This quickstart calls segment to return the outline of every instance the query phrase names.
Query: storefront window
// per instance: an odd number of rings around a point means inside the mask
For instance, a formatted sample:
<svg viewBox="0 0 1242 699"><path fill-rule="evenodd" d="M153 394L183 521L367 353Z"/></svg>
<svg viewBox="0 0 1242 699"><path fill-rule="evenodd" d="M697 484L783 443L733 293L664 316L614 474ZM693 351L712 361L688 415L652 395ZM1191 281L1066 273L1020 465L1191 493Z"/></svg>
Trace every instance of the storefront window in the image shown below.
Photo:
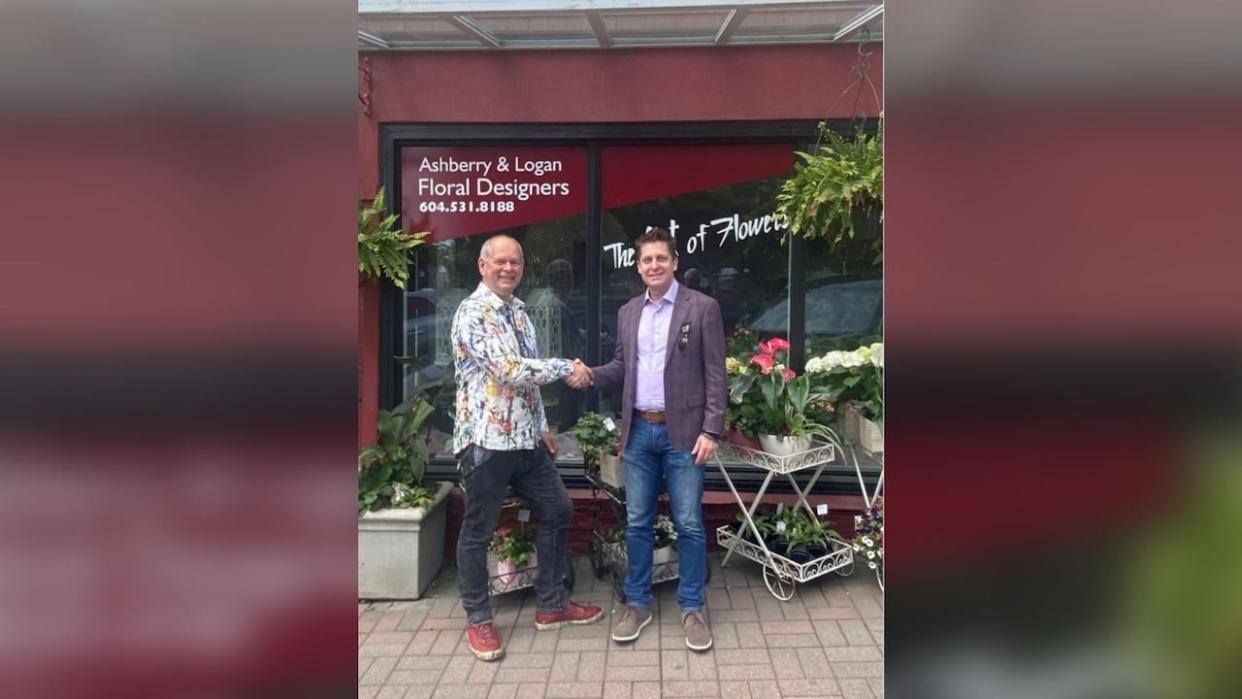
<svg viewBox="0 0 1242 699"><path fill-rule="evenodd" d="M883 324L883 267L875 264L869 240L862 240L840 252L830 252L827 240L807 241L807 254L805 302L805 334L808 359L834 349L848 350L882 340ZM775 318L786 312L774 306L769 312Z"/></svg>
<svg viewBox="0 0 1242 699"><path fill-rule="evenodd" d="M663 146L608 148L603 153L605 201L624 204L605 209L603 231L605 253L602 260L603 292L601 319L606 341L616 329L617 310L628 299L645 291L632 254L634 240L649 227L662 227L671 231L678 243L678 283L714 297L720 304L726 334L742 345L754 344L745 329L759 330L765 335L787 335L787 321L774 321L755 328L765 309L788 295L788 250L779 243L785 223L772 215L776 192L793 163L792 146L767 144L728 146ZM614 413L619 409L620 392L601 395L601 408ZM602 347L601 357L611 358L613 347Z"/></svg>
<svg viewBox="0 0 1242 699"><path fill-rule="evenodd" d="M431 447L438 458L450 457L455 395L451 325L456 308L478 285L477 257L484 240L501 232L521 242L527 263L518 291L536 325L541 357L588 358L590 343L597 343L599 361L609 361L615 350L618 308L645 289L637 270L633 241L650 227L668 228L678 241L678 283L714 297L720 304L731 355L748 352L759 339L789 335L788 318L790 247L781 244L786 222L773 214L776 193L794 165L793 143L678 145L600 145L598 160L589 162L587 146L516 146L404 147L401 152L402 221L406 230L433 232L418 252L418 263L402 305L401 367L403 397L422 391L437 404ZM877 338L881 327L880 268L830 255L822 241L807 243L806 275L808 355ZM547 414L553 430L564 434L587 407L588 394L556 382L542 388ZM601 413L618 415L620 392L599 395ZM580 462L581 455L567 436L562 436L561 461ZM598 167L599 201L586 199L591 167ZM600 268L586 269L587 245L599 244ZM588 209L601 211L599 231L589 230ZM599 284L601 303L591 308L587 291ZM598 318L599 337L588 337L587 328Z"/></svg>
<svg viewBox="0 0 1242 699"><path fill-rule="evenodd" d="M480 280L477 262L483 242L501 232L515 238L523 247L525 262L522 283L514 293L523 300L534 324L540 357L584 357L585 348L586 287L585 252L586 150L579 147L458 147L454 148L406 148L403 153L403 225L410 231L431 230L430 244L420 247L415 281L404 297L403 391L406 397L420 391L431 398L438 408L432 422L432 453L440 457L451 456L455 390L451 324L458 305L477 288ZM543 387L546 413L553 431L563 432L575 422L585 406L585 393L558 382Z"/></svg>

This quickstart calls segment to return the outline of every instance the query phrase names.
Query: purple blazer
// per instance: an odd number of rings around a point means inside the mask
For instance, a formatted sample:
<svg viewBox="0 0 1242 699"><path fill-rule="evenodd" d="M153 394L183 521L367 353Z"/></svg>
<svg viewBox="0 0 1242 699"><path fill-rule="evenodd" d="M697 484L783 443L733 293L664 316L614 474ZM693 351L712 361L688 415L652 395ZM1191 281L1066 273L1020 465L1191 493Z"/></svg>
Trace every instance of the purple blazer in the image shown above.
<svg viewBox="0 0 1242 699"><path fill-rule="evenodd" d="M665 411L671 444L677 450L691 451L700 432L706 431L723 436L727 391L725 363L726 347L721 313L717 300L680 284L669 325L664 374ZM595 384L603 390L622 386L622 419L621 448L625 448L633 418L637 360L637 335L642 307L646 293L630 300L619 309L617 341L614 357L608 364L592 368ZM685 342L681 342L683 326L687 328Z"/></svg>

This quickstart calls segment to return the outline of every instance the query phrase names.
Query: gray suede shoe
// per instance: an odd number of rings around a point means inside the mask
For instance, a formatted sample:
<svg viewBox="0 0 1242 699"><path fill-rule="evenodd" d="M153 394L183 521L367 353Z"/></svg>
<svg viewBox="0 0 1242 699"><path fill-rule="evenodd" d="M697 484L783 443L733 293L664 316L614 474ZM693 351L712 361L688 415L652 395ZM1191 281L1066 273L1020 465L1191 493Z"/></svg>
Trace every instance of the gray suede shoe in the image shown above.
<svg viewBox="0 0 1242 699"><path fill-rule="evenodd" d="M636 640L644 627L652 621L652 612L648 609L627 605L621 614L612 632L612 639L617 642L627 642Z"/></svg>
<svg viewBox="0 0 1242 699"><path fill-rule="evenodd" d="M713 642L709 626L704 613L700 611L683 612L683 625L686 637L686 646L695 651L705 651L711 648Z"/></svg>

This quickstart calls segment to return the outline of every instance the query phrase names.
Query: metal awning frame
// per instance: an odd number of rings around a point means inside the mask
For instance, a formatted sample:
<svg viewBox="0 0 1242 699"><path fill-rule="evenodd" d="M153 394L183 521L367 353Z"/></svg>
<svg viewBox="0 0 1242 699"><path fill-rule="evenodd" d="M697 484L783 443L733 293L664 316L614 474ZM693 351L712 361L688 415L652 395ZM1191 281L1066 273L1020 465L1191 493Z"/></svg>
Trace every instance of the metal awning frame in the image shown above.
<svg viewBox="0 0 1242 699"><path fill-rule="evenodd" d="M419 19L440 20L457 29L460 35L414 40L395 40L358 28L359 50L451 50L592 49L834 43L882 36L883 1L872 4L862 0L740 0L721 4L718 0L528 0L485 0L478 2L461 2L457 0L359 0L359 17L368 20L394 20ZM777 33L737 33L748 16L770 10L829 9L836 5L865 5L865 9L832 31L789 31ZM622 37L610 35L604 20L605 14L650 17L673 17L678 10L689 12L713 11L723 14L724 18L715 33L681 34L666 30ZM544 15L550 17L582 18L590 32L568 36L558 35L532 36L519 38L499 36L487 27L487 19L516 15Z"/></svg>

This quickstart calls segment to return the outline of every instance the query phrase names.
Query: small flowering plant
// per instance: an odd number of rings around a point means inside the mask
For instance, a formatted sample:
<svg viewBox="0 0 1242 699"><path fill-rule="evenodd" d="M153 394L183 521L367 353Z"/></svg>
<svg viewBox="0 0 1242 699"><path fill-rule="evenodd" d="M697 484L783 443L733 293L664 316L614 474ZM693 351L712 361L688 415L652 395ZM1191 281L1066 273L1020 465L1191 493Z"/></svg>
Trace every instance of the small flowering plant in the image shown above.
<svg viewBox="0 0 1242 699"><path fill-rule="evenodd" d="M515 530L506 526L495 530L488 550L494 554L498 561L509 561L517 568L521 568L527 565L535 551L533 537L522 528Z"/></svg>
<svg viewBox="0 0 1242 699"><path fill-rule="evenodd" d="M774 435L815 436L837 444L836 436L827 426L827 421L819 417L833 409L824 389L814 385L808 376L800 376L787 366L789 343L781 337L758 343L758 352L751 356L743 371L726 361L726 370L730 375L729 405L739 407L732 412L734 425L739 417L748 417L742 406L753 405L753 425L758 431Z"/></svg>
<svg viewBox="0 0 1242 699"><path fill-rule="evenodd" d="M884 551L883 543L884 531L884 506L882 500L876 502L861 515L856 516L855 535L853 539L853 548L855 560L865 561L869 569L876 571L878 576L883 576Z"/></svg>
<svg viewBox="0 0 1242 699"><path fill-rule="evenodd" d="M821 387L832 402L839 406L853 405L866 418L882 423L884 415L884 355L882 343L876 343L849 351L830 351L822 356L813 358L806 363L806 373L816 385Z"/></svg>
<svg viewBox="0 0 1242 699"><path fill-rule="evenodd" d="M666 515L661 514L657 516L654 526L654 543L656 548L661 548L675 544L677 537L675 526L672 520Z"/></svg>

